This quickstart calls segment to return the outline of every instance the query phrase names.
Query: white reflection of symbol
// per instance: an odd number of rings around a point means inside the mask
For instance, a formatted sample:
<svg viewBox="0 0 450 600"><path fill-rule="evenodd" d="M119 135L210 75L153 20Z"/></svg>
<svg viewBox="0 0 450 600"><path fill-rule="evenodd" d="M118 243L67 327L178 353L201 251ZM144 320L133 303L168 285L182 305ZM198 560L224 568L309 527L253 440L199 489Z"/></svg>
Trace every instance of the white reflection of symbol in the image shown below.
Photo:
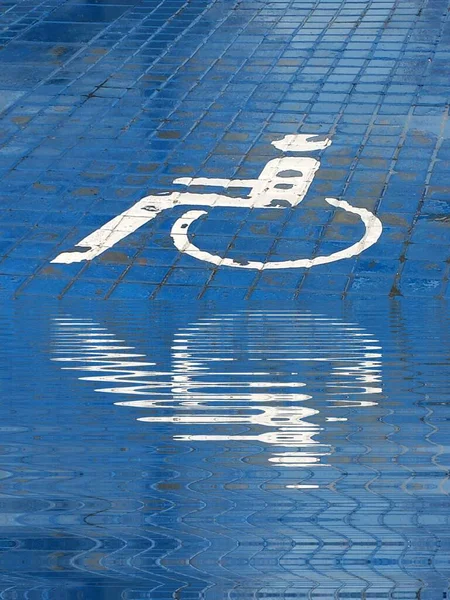
<svg viewBox="0 0 450 600"><path fill-rule="evenodd" d="M66 318L56 319L56 361L80 364L65 368L87 371L93 374L79 379L115 384L96 391L145 397L139 400L120 401L117 405L151 409L151 414L139 420L151 423L174 423L191 427L206 426L206 432L179 434L174 439L196 441L254 441L274 447L274 452L269 461L285 466L323 465L322 457L330 453L330 447L320 441L323 423L345 421L345 409L374 406L381 390L380 347L374 337L356 325L318 315L284 312L261 311L257 312L243 312L201 320L175 334L171 350L172 369L162 372L156 370L155 363L144 361L144 357L91 321Z"/></svg>
<svg viewBox="0 0 450 600"><path fill-rule="evenodd" d="M305 156L292 156L274 159L268 162L257 179L239 180L204 178L178 178L173 183L189 186L187 191L148 196L140 200L133 206L79 242L73 251L64 252L53 259L53 263L69 263L92 260L153 219L165 210L184 205L211 207L229 207L262 209L266 208L281 209L297 206L304 198L320 165L317 159ZM324 198L328 204L359 216L365 227L365 233L358 242L340 251L327 255L306 259L297 259L281 261L250 261L240 262L201 250L189 240L188 231L192 223L207 213L203 210L190 210L175 222L171 231L173 241L178 250L200 260L223 266L253 269L308 268L355 256L376 243L382 232L381 221L367 209L353 207L345 201L334 198ZM282 140L271 143L285 153L302 153L323 150L332 143L329 139L322 140L313 134L286 135ZM188 190L192 186L222 187L225 191L231 188L246 188L250 190L247 196L233 197L216 193L196 193Z"/></svg>

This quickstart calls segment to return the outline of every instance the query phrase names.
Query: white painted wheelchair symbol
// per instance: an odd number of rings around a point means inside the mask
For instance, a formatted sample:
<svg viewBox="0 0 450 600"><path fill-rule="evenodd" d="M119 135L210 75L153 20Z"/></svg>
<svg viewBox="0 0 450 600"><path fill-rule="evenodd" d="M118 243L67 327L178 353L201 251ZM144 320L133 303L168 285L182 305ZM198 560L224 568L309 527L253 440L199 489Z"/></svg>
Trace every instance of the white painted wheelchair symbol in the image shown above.
<svg viewBox="0 0 450 600"><path fill-rule="evenodd" d="M72 251L60 253L52 262L66 264L91 260L103 253L166 210L183 205L207 207L228 207L266 209L283 209L296 206L303 200L320 165L318 159L302 156L288 156L269 161L257 179L239 180L204 178L178 178L173 183L189 186L210 186L227 188L250 188L250 193L244 197L231 197L215 193L199 193L188 191L147 196L78 243ZM377 242L382 232L382 222L367 209L355 207L344 201L333 198L324 198L328 204L359 216L365 227L365 232L360 240L347 248L328 255L293 260L261 262L257 261L240 262L201 250L190 241L188 233L192 223L208 212L204 210L189 210L176 220L171 231L171 236L177 249L197 259L218 265L258 270L292 268L308 268L356 256ZM278 149L286 153L308 152L325 149L332 143L329 139L322 140L313 134L286 135L282 140L271 143Z"/></svg>

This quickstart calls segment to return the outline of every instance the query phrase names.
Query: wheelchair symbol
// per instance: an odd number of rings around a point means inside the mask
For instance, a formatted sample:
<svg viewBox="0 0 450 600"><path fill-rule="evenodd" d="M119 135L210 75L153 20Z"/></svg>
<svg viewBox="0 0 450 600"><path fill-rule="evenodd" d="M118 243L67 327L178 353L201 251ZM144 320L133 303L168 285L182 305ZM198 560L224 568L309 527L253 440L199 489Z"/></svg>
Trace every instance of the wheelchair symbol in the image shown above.
<svg viewBox="0 0 450 600"><path fill-rule="evenodd" d="M188 190L147 196L79 242L72 251L62 252L51 263L71 263L92 260L103 253L153 219L162 212L178 206L225 207L260 209L283 209L297 206L305 197L320 163L316 158L295 155L269 160L257 179L239 180L204 178L177 178L173 183L187 186ZM345 201L327 197L325 201L331 206L358 215L365 227L365 233L359 241L340 251L327 255L290 260L261 262L257 261L240 262L201 250L190 241L188 233L190 225L208 212L204 210L189 210L176 220L171 230L171 236L177 249L193 257L216 265L259 270L291 268L308 268L356 256L377 242L382 232L382 222L367 209L354 207ZM317 135L299 134L285 136L282 140L271 143L285 154L298 153L307 153L327 148L332 142L328 139L320 139ZM225 190L232 188L250 188L250 193L241 197L231 197L223 194L193 192L188 189L192 186L221 187Z"/></svg>

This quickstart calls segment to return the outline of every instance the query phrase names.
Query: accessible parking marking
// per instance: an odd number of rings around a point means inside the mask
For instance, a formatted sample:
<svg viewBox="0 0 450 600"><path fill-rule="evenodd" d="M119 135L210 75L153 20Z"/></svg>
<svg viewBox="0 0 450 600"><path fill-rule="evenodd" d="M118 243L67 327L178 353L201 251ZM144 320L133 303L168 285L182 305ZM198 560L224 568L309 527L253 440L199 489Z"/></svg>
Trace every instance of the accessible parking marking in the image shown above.
<svg viewBox="0 0 450 600"><path fill-rule="evenodd" d="M250 188L247 196L235 197L213 193L179 192L166 193L144 197L131 207L76 244L74 250L61 253L50 262L67 264L92 260L158 216L162 212L182 205L211 207L264 208L281 209L295 207L304 199L320 165L317 159L307 156L283 156L269 161L257 179L181 178L175 179L173 183L189 186L204 186L228 188ZM175 222L171 230L171 236L175 246L178 250L200 260L222 266L262 270L268 269L309 268L356 256L377 242L382 232L382 222L367 209L357 208L344 201L328 197L324 199L328 204L359 216L365 227L365 233L358 242L340 251L316 257L277 261L237 261L201 250L190 241L188 234L189 226L207 212L203 210L192 210L185 213ZM285 153L307 153L327 148L331 143L330 139L308 134L285 135L282 140L271 142L275 147Z"/></svg>

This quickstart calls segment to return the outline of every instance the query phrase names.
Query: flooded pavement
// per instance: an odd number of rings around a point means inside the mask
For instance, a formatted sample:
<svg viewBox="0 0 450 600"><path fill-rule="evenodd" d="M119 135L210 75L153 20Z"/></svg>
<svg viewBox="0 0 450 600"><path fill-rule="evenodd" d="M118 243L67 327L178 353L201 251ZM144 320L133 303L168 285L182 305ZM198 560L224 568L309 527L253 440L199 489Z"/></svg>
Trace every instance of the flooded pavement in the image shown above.
<svg viewBox="0 0 450 600"><path fill-rule="evenodd" d="M448 306L409 301L305 301L299 303L238 303L233 307L200 302L180 310L176 303L108 302L73 302L38 304L23 300L10 304L2 322L2 353L15 357L8 368L2 360L2 552L0 557L2 598L139 599L380 598L433 600L447 597L449 572L449 456L448 449L449 367Z"/></svg>

